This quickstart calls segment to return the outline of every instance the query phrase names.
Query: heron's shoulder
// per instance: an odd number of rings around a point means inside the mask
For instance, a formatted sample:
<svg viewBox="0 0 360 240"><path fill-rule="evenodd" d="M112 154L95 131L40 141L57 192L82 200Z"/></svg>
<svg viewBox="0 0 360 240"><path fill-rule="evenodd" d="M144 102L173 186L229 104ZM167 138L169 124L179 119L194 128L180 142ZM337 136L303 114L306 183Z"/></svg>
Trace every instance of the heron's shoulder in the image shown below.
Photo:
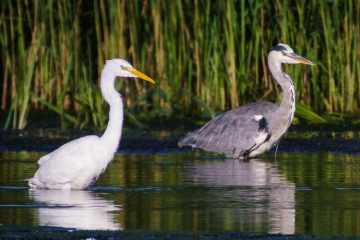
<svg viewBox="0 0 360 240"><path fill-rule="evenodd" d="M274 103L263 101L259 102L257 102L242 106L227 112L230 116L231 115L239 117L252 117L256 115L261 115L265 117L277 110L280 107Z"/></svg>

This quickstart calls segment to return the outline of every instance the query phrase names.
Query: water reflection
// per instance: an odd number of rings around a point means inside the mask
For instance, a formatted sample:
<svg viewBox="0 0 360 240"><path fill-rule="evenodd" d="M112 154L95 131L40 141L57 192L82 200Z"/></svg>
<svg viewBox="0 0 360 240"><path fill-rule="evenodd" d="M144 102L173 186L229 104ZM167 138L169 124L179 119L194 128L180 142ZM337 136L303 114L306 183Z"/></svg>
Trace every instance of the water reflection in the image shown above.
<svg viewBox="0 0 360 240"><path fill-rule="evenodd" d="M286 180L284 176L278 170L277 164L265 162L257 159L249 161L243 161L228 159L222 162L196 163L192 171L187 171L183 172L183 178L196 183L195 185L212 186L211 197L216 203L215 206L219 208L219 204L223 204L227 205L232 202L237 204L233 205L232 213L227 216L233 219L230 221L242 222L248 225L261 226L269 228L268 233L294 234L295 230L295 184ZM224 210L218 208L222 215Z"/></svg>
<svg viewBox="0 0 360 240"><path fill-rule="evenodd" d="M108 201L91 191L68 191L54 190L30 189L29 192L30 199L35 201L40 204L38 211L38 217L39 225L55 226L59 227L80 229L87 230L120 230L121 226L114 221L114 211L118 211L122 210L119 206L115 206L112 201Z"/></svg>
<svg viewBox="0 0 360 240"><path fill-rule="evenodd" d="M267 159L255 159L248 162L220 158L205 158L203 153L193 152L174 154L116 154L115 158L106 171L89 191L62 192L46 191L29 191L25 179L31 177L37 169L37 161L43 153L34 153L28 152L16 153L0 152L0 224L25 225L48 225L84 229L119 229L141 231L222 231L249 232L255 234L280 233L290 233L323 236L360 236L360 189L360 155L324 153L278 153L277 163L271 162L275 155L269 153L264 155Z"/></svg>

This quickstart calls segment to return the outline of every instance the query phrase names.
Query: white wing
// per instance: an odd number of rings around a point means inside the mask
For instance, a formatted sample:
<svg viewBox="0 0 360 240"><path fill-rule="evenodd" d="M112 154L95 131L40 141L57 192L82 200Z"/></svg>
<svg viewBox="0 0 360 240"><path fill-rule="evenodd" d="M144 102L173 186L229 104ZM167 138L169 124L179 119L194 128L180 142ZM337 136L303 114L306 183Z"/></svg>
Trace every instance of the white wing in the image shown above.
<svg viewBox="0 0 360 240"><path fill-rule="evenodd" d="M94 170L98 169L96 158L97 157L95 153L98 152L97 144L99 137L95 136L88 136L77 139L65 144L58 149L42 157L38 162L40 167L33 178L44 184L48 188L53 188L50 186L58 186L71 183L77 178L81 177L81 182L90 182L90 185L94 180ZM93 150L97 148L97 152ZM105 169L101 169L100 173Z"/></svg>

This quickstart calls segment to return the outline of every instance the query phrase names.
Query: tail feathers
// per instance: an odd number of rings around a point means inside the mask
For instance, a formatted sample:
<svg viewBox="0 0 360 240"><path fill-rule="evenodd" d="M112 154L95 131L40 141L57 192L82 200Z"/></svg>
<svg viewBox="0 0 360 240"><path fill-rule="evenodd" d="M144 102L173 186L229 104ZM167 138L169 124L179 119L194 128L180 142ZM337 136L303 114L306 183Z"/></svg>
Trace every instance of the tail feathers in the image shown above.
<svg viewBox="0 0 360 240"><path fill-rule="evenodd" d="M28 184L30 187L31 188L46 188L44 184L39 181L35 178L32 178L28 180Z"/></svg>
<svg viewBox="0 0 360 240"><path fill-rule="evenodd" d="M37 186L35 182L37 181L33 178L29 179L26 180L28 180L28 184L30 187L31 188L36 188Z"/></svg>
<svg viewBox="0 0 360 240"><path fill-rule="evenodd" d="M194 138L197 134L200 129L199 129L197 130L196 130L188 134L182 139L178 142L178 146L181 147L186 146L190 146L195 147L196 141L195 142Z"/></svg>

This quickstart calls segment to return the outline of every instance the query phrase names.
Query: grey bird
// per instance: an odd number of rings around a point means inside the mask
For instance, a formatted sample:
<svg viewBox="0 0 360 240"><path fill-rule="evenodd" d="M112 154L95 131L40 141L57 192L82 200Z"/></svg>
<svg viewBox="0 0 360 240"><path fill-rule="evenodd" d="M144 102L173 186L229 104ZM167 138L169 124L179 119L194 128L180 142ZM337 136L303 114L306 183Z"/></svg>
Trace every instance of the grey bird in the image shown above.
<svg viewBox="0 0 360 240"><path fill-rule="evenodd" d="M281 66L283 64L300 64L315 65L314 63L294 53L293 49L286 44L280 43L271 50L268 56L268 66L274 78L281 87L283 91L283 97L280 106L266 101L252 103L226 112L216 117L210 121L204 126L187 135L178 143L179 147L188 146L218 153L223 154L231 158L246 159L255 157L269 150L277 145L288 129L293 119L296 107L295 92L294 84L290 76L284 72Z"/></svg>

